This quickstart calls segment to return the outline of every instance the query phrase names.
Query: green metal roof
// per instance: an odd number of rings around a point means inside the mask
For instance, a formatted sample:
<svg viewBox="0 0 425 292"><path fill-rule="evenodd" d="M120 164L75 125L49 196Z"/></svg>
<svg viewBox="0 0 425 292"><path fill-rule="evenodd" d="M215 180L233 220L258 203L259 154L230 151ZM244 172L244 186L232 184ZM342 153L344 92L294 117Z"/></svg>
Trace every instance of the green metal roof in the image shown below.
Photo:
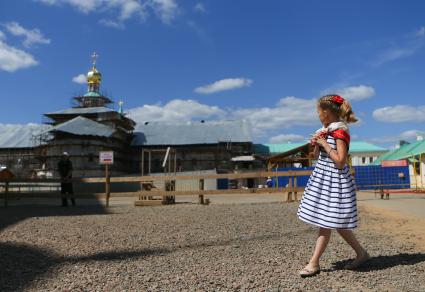
<svg viewBox="0 0 425 292"><path fill-rule="evenodd" d="M88 93L84 94L84 97L101 97L101 95L97 92L86 92Z"/></svg>
<svg viewBox="0 0 425 292"><path fill-rule="evenodd" d="M284 143L280 144L254 144L253 147L254 153L259 154L274 154L286 152L299 147L306 144L307 143Z"/></svg>
<svg viewBox="0 0 425 292"><path fill-rule="evenodd" d="M273 144L263 144L269 148L270 153L280 153L289 151L304 145L307 143L303 142L305 143L291 143Z"/></svg>
<svg viewBox="0 0 425 292"><path fill-rule="evenodd" d="M293 143L271 144L253 144L254 153L261 154L274 154L287 152L304 145L306 145L306 142L302 143ZM350 142L350 148L349 153L370 152L381 152L383 153L389 151L386 149L366 142L360 141Z"/></svg>
<svg viewBox="0 0 425 292"><path fill-rule="evenodd" d="M387 152L388 150L384 148L362 141L352 141L354 142L350 142L350 146L349 153L364 152Z"/></svg>
<svg viewBox="0 0 425 292"><path fill-rule="evenodd" d="M373 164L373 165L377 165L381 164L382 161L387 160L399 160L408 158L425 153L425 140L421 140L423 141L419 141L409 144L402 145L401 147L383 155L378 158Z"/></svg>

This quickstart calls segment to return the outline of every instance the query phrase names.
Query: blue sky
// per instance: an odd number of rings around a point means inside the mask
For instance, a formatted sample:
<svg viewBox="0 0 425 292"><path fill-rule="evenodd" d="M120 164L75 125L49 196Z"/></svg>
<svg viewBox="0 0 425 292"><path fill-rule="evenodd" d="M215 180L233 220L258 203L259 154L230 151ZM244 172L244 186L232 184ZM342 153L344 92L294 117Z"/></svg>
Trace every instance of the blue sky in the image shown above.
<svg viewBox="0 0 425 292"><path fill-rule="evenodd" d="M125 110L135 121L160 121L181 122L190 120L247 119L252 123L255 142L298 142L305 139L320 126L315 111L315 100L324 93L337 92L351 100L353 108L362 122L351 127L352 139L369 141L387 147L393 146L401 139L412 141L425 132L425 0L398 1L321 1L187 0L2 0L0 6L0 124L43 123L41 114L71 107L70 98L86 91L86 85L77 82L90 69L90 54L95 50L99 55L98 68L103 74L102 88L114 101L123 100Z"/></svg>

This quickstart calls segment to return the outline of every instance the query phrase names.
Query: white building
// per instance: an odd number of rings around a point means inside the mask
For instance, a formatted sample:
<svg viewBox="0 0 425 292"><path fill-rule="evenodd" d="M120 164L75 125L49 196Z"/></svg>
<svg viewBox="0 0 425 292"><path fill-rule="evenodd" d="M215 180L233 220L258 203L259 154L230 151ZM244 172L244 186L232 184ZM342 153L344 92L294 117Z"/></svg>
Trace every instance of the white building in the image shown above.
<svg viewBox="0 0 425 292"><path fill-rule="evenodd" d="M382 155L388 152L389 150L366 142L360 141L352 141L350 144L349 155L350 153L352 166L363 166L372 164L376 160Z"/></svg>

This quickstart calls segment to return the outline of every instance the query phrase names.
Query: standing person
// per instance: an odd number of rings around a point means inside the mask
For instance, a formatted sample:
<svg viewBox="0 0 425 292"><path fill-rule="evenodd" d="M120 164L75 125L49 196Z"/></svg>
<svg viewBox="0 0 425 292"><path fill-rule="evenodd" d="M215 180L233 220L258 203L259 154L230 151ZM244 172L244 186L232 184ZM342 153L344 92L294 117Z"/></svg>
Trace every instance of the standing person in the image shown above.
<svg viewBox="0 0 425 292"><path fill-rule="evenodd" d="M267 176L266 184L267 188L272 188L273 186L273 182L270 176L268 178Z"/></svg>
<svg viewBox="0 0 425 292"><path fill-rule="evenodd" d="M355 185L354 180L347 165L347 159L350 140L348 125L357 121L348 101L337 95L326 95L319 99L317 105L317 111L323 127L316 132L311 139L311 143L314 147L314 154L317 161L315 168L309 179L298 210L298 217L303 221L319 227L318 236L313 254L308 264L299 273L301 277L312 276L320 272L319 259L327 247L333 228L353 248L357 255L355 259L346 265L345 269L354 269L359 267L369 259L369 255L357 240L352 231L357 225L358 218Z"/></svg>
<svg viewBox="0 0 425 292"><path fill-rule="evenodd" d="M63 153L60 160L57 165L58 171L60 175L61 181L61 190L62 202L62 206L68 206L67 197L68 196L70 196L70 199L73 206L77 205L76 204L74 196L72 181L72 174L73 168L71 160L69 159L69 155L67 152L63 152Z"/></svg>

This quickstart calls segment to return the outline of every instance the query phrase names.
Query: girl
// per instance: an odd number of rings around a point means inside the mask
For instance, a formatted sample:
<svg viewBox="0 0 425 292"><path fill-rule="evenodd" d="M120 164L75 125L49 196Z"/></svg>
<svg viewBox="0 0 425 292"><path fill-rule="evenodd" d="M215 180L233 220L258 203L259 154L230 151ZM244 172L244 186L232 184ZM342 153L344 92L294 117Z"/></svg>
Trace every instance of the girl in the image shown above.
<svg viewBox="0 0 425 292"><path fill-rule="evenodd" d="M356 239L352 231L357 225L358 220L355 187L355 183L347 165L347 156L350 140L349 130L347 124L357 122L349 102L338 95L325 95L318 100L317 111L323 127L313 135L311 142L314 147L314 154L317 161L315 168L309 179L298 210L298 216L301 220L319 227L319 232L314 252L307 266L299 272L302 277L312 276L320 272L319 260L329 241L332 229L336 230L349 245L355 250L357 257L345 267L349 269L355 269L369 259L369 255Z"/></svg>

